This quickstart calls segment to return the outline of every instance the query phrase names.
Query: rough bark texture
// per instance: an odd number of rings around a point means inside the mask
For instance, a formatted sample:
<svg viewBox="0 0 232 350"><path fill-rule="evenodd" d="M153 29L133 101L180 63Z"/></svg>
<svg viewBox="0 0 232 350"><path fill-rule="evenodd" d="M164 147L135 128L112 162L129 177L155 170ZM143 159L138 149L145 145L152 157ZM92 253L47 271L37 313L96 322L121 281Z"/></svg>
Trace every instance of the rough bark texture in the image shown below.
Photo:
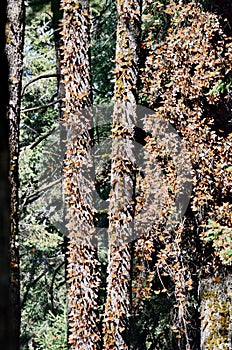
<svg viewBox="0 0 232 350"><path fill-rule="evenodd" d="M62 7L64 11L63 26L63 66L62 71L65 90L65 102L64 119L67 126L68 137L64 173L65 171L65 189L67 205L67 214L69 235L68 252L68 308L69 330L69 343L71 349L87 350L100 349L100 333L98 327L98 289L100 281L98 270L98 261L96 255L96 249L94 221L94 213L92 209L92 193L93 187L90 174L93 170L93 162L90 155L91 147L91 139L88 131L92 125L92 115L90 106L92 102L90 62L90 46L89 29L90 21L88 1L68 1L62 0Z"/></svg>
<svg viewBox="0 0 232 350"><path fill-rule="evenodd" d="M0 88L0 167L0 264L1 268L0 289L0 348L8 350L11 349L15 349L14 345L15 338L11 328L9 306L9 273L8 262L9 264L8 255L8 241L10 233L10 190L8 178L9 168L9 149L8 145L9 139L9 130L6 110L8 103L8 68L7 59L5 53L5 37L6 11L7 2L3 0L0 4L0 63L1 61L0 70L1 81Z"/></svg>
<svg viewBox="0 0 232 350"><path fill-rule="evenodd" d="M107 298L105 307L104 322L104 349L128 349L128 343L130 329L129 324L131 312L131 252L130 243L133 239L133 191L134 183L133 174L135 170L135 160L133 140L135 131L136 121L136 97L138 80L139 60L139 43L141 19L141 2L137 0L135 1L126 1L118 0L117 7L118 15L117 36L116 59L116 70L115 68L116 81L114 94L115 102L113 117L113 130L112 135L113 139L112 152L110 209L109 236L109 246L107 288Z"/></svg>
<svg viewBox="0 0 232 350"><path fill-rule="evenodd" d="M9 137L10 151L10 172L9 176L10 180L11 200L11 217L10 240L9 255L10 253L10 291L11 313L12 328L16 337L19 341L20 329L20 292L19 269L18 229L18 189L19 185L18 172L19 140L19 129L20 107L21 86L23 66L23 55L24 17L24 6L22 0L8 0L7 11L7 20L6 33L7 41L6 50L9 67L9 100L8 113L10 133ZM14 348L19 348L19 343L18 345Z"/></svg>
<svg viewBox="0 0 232 350"><path fill-rule="evenodd" d="M201 350L216 350L220 349L225 350L230 350L232 347L232 279L231 275L227 275L208 278L201 281Z"/></svg>

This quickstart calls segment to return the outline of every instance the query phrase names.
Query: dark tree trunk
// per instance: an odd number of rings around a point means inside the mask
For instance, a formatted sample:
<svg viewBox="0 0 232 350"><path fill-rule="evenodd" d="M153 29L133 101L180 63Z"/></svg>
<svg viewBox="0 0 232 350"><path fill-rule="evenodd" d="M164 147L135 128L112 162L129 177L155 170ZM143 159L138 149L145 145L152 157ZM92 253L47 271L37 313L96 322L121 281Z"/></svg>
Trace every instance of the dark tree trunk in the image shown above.
<svg viewBox="0 0 232 350"><path fill-rule="evenodd" d="M9 68L9 100L8 113L10 133L9 135L10 153L10 171L9 175L10 183L11 220L9 249L10 259L10 291L11 313L12 328L15 336L19 342L20 328L20 289L18 235L18 189L19 185L18 170L19 144L19 126L20 110L21 88L23 64L23 49L24 27L24 4L23 0L8 0L7 9L7 24L6 31L7 41L6 50ZM19 343L15 347L15 348L19 348Z"/></svg>
<svg viewBox="0 0 232 350"><path fill-rule="evenodd" d="M0 267L1 265L0 281L0 348L8 350L16 348L16 338L12 329L12 326L10 322L11 316L11 310L9 306L9 250L8 243L10 232L10 190L8 177L9 171L9 127L7 117L7 108L9 96L8 95L8 69L7 58L5 54L5 41L6 9L7 1L2 0L0 4L0 74L1 78L0 91L0 168Z"/></svg>

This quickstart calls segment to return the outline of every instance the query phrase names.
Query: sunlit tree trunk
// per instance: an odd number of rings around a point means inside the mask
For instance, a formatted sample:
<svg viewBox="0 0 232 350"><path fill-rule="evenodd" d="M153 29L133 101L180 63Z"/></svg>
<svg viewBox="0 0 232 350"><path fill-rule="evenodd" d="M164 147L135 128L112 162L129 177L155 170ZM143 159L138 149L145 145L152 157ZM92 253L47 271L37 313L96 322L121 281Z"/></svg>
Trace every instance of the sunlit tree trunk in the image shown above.
<svg viewBox="0 0 232 350"><path fill-rule="evenodd" d="M68 134L65 164L65 190L67 206L67 215L69 236L68 251L68 265L67 269L68 279L68 309L69 343L71 349L83 350L100 349L100 333L98 327L98 289L100 281L98 270L98 262L96 254L94 219L94 212L92 208L92 194L93 188L91 178L93 167L93 162L90 155L91 149L91 139L88 131L92 126L92 120L91 105L92 101L90 59L90 48L89 27L90 23L89 8L89 1L68 1L63 0L61 4L64 12L62 36L63 44L63 66L62 71L65 90L65 103L64 118Z"/></svg>
<svg viewBox="0 0 232 350"><path fill-rule="evenodd" d="M132 201L133 197L133 175L135 168L135 160L133 140L135 131L136 119L136 97L138 80L139 62L139 43L141 19L141 1L127 1L118 0L117 6L118 16L117 35L116 58L116 67L115 71L116 79L114 95L115 103L113 117L113 128L112 135L113 139L112 152L111 184L110 207L109 240L109 247L107 277L107 297L105 306L104 323L104 349L128 349L130 327L129 327L131 311L131 250L130 243L133 239L133 205Z"/></svg>
<svg viewBox="0 0 232 350"><path fill-rule="evenodd" d="M10 296L12 329L19 342L20 326L20 292L19 269L18 229L18 189L19 185L18 170L19 144L19 128L20 110L21 90L23 63L23 57L24 21L24 2L21 0L8 0L7 9L7 20L6 35L7 41L6 50L9 68L9 99L8 112L9 123L10 165L10 173L9 173L11 197L11 220L9 249L10 261ZM14 348L19 348L19 344Z"/></svg>

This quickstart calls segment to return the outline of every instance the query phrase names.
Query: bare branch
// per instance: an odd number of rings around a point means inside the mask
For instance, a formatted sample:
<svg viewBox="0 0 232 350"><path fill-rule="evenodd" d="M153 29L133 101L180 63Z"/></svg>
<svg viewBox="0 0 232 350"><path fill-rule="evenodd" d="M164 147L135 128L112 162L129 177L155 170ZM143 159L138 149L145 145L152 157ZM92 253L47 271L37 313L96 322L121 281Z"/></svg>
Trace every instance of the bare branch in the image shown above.
<svg viewBox="0 0 232 350"><path fill-rule="evenodd" d="M24 123L22 123L21 128L25 128L24 127L28 129L34 133L38 134L38 132L34 129L28 125Z"/></svg>
<svg viewBox="0 0 232 350"><path fill-rule="evenodd" d="M26 193L22 195L21 200L23 202L21 206L21 210L19 211L22 211L24 207L38 199L42 193L51 188L60 182L61 182L62 178L60 178L45 186L41 188L40 188L32 193L25 198Z"/></svg>
<svg viewBox="0 0 232 350"><path fill-rule="evenodd" d="M55 279L61 268L65 263L65 261L62 261L54 271L52 278L50 289L50 293L51 305L52 312L54 312L54 289Z"/></svg>
<svg viewBox="0 0 232 350"><path fill-rule="evenodd" d="M31 79L28 83L26 83L22 89L21 96L21 98L24 94L27 87L37 81L41 79L48 78L58 77L59 75L56 73L45 73L43 74L42 74L36 77Z"/></svg>
<svg viewBox="0 0 232 350"><path fill-rule="evenodd" d="M33 149L37 146L45 139L49 136L55 131L59 129L55 127L54 127L45 134L39 137L34 143L29 146L29 149Z"/></svg>
<svg viewBox="0 0 232 350"><path fill-rule="evenodd" d="M58 103L62 102L62 99L57 99L59 100L53 101L45 105L39 106L38 107L34 107L26 109L21 110L22 113L25 113L38 110L42 109L46 108L45 109Z"/></svg>
<svg viewBox="0 0 232 350"><path fill-rule="evenodd" d="M27 301L29 292L32 287L36 285L36 284L48 271L49 270L44 270L39 276L30 282L26 284L26 288L27 287L22 300L21 303L21 307L22 309L25 305Z"/></svg>

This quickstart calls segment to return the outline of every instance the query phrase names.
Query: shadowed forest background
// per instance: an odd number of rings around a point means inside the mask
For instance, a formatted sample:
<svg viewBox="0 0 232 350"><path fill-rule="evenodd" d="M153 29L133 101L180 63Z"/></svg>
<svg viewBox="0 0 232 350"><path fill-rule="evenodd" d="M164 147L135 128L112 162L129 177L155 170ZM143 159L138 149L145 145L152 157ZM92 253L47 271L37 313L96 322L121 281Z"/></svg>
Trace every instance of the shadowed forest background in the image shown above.
<svg viewBox="0 0 232 350"><path fill-rule="evenodd" d="M0 136L1 165L0 172L1 259L0 310L6 321L1 321L0 345L1 349L43 350L47 349L108 350L112 349L149 350L232 350L232 148L232 5L230 0L174 1L124 0L8 0L1 3L1 62L2 90ZM176 130L175 138L182 141L183 157L169 134L168 124ZM180 207L188 203L183 213ZM136 226L141 234L135 236ZM94 173L94 184L89 180Z"/></svg>

